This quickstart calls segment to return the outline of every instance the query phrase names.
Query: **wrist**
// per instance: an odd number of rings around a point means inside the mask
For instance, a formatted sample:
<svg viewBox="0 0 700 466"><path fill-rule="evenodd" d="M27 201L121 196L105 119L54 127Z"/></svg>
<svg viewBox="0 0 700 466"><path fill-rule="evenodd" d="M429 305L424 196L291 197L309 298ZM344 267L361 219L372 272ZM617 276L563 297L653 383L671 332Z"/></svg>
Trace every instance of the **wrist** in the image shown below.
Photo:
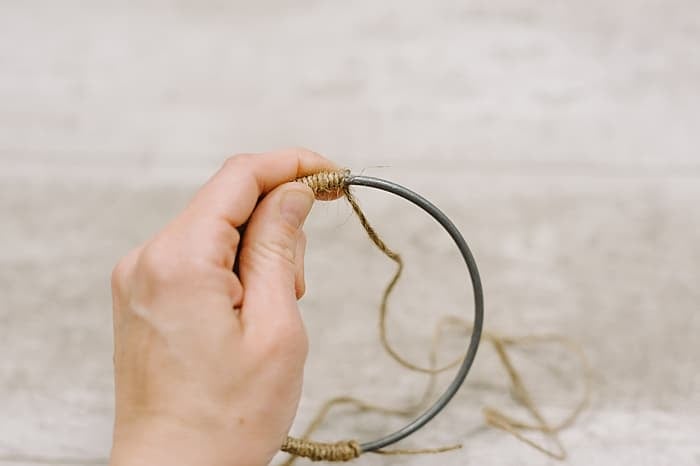
<svg viewBox="0 0 700 466"><path fill-rule="evenodd" d="M240 432L233 432L222 429L215 431L205 431L161 419L137 420L115 426L113 444L109 466L266 466L271 459L257 442L243 438Z"/></svg>

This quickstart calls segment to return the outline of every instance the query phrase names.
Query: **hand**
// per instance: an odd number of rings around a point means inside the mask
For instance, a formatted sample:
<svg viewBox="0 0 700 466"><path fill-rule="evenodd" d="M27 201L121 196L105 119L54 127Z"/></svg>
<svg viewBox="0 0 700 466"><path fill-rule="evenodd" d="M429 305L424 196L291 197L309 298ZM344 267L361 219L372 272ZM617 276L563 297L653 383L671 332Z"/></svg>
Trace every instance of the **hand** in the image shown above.
<svg viewBox="0 0 700 466"><path fill-rule="evenodd" d="M300 183L287 183L295 178L337 167L319 155L305 150L289 150L275 153L233 156L198 193L182 213L151 240L124 257L114 269L112 280L114 318L116 411L111 466L180 466L253 466L267 464L283 442L295 415L301 390L307 340L296 302L304 293L303 259L305 242L302 226L314 200L312 191ZM238 256L238 277L231 271ZM246 224L246 231L241 239L238 228Z"/></svg>

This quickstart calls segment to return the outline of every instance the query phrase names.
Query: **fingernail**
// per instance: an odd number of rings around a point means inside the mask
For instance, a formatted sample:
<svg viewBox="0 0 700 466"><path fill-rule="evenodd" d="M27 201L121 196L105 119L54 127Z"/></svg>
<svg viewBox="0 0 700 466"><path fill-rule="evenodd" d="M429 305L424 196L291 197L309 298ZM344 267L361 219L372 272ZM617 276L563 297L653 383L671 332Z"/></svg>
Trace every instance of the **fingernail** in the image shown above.
<svg viewBox="0 0 700 466"><path fill-rule="evenodd" d="M283 195L280 204L280 212L283 219L295 228L297 229L301 227L311 209L314 200L313 193L296 189L295 189L287 191Z"/></svg>

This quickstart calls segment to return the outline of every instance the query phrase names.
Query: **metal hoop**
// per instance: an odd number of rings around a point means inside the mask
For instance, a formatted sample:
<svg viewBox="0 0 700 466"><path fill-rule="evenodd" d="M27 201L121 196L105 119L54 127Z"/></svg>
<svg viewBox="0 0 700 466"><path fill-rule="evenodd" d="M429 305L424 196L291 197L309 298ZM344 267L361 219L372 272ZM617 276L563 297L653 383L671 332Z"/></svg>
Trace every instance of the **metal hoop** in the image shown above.
<svg viewBox="0 0 700 466"><path fill-rule="evenodd" d="M347 185L365 186L392 193L409 201L421 208L430 215L446 230L457 246L466 264L470 276L474 297L474 325L465 357L459 368L455 377L446 390L433 405L410 423L396 432L374 441L363 443L359 446L364 453L378 450L395 443L414 433L425 425L444 409L462 385L474 361L481 337L484 311L483 292L481 281L476 262L465 240L457 228L447 216L433 204L418 194L398 184L378 178L358 175L349 175L345 181Z"/></svg>

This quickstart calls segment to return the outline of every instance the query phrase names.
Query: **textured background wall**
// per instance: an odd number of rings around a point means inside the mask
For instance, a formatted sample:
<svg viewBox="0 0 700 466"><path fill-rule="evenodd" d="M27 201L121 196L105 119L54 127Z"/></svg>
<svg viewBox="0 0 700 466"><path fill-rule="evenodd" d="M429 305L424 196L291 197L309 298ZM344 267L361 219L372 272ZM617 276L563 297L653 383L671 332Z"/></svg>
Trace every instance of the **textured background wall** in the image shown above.
<svg viewBox="0 0 700 466"><path fill-rule="evenodd" d="M105 2L1 2L0 7L0 192L0 457L22 454L79 458L106 456L110 444L112 401L109 272L116 259L171 218L227 154L298 145L309 146L356 170L400 181L429 197L453 217L473 247L485 278L488 329L513 333L558 332L580 340L596 368L594 403L577 424L562 435L573 464L700 464L699 280L700 122L700 4L692 1L554 1L211 2L145 2L128 6ZM343 204L319 204L308 226L309 293L302 304L313 343L298 428L302 428L324 397L349 392L371 399L399 403L417 396L423 380L399 370L380 353L374 330L375 307L391 266L371 247ZM362 190L359 198L387 240L406 255L409 269L394 304L393 338L404 351L420 356L431 322L444 313L469 313L462 269L449 242L429 220L395 200ZM551 464L550 460L496 431L482 428L480 409L485 403L512 406L504 378L491 349L485 346L467 385L450 409L409 442L410 447L465 442L465 449L438 457L367 457L361 464ZM532 387L550 418L563 415L579 387L541 370L548 365L568 367L560 352L544 350L520 356ZM404 420L340 415L320 434L330 439L350 435L369 438L401 425Z"/></svg>

